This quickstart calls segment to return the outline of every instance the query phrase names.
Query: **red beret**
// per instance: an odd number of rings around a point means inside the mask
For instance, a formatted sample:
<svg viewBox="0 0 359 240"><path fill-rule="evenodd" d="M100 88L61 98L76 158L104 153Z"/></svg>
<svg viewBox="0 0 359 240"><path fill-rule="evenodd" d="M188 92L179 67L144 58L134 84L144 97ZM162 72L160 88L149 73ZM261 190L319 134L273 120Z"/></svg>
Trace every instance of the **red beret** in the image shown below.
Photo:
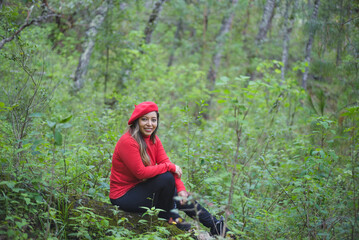
<svg viewBox="0 0 359 240"><path fill-rule="evenodd" d="M156 111L157 113L158 111L158 106L153 102L143 102L135 106L135 108L128 122L128 125L131 125L135 120L144 115L150 112Z"/></svg>

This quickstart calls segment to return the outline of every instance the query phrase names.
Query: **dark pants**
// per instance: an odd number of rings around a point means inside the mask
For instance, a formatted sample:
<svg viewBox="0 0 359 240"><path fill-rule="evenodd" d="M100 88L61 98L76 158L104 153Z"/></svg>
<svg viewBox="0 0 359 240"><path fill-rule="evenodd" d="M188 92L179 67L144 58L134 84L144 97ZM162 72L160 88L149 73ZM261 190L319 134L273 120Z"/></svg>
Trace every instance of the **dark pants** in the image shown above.
<svg viewBox="0 0 359 240"><path fill-rule="evenodd" d="M159 217L167 219L171 217L175 219L180 216L176 213L170 211L175 208L176 208L185 212L189 216L193 218L197 217L202 224L207 227L213 227L217 219L213 216L204 208L196 202L194 203L188 203L181 205L179 201L173 199L177 194L174 177L172 173L166 172L148 180L136 185L135 187L130 190L123 196L117 199L110 199L112 204L119 206L120 209L125 211L142 213L147 211L141 207L151 208L153 206L157 209L161 209L166 211L159 213Z"/></svg>

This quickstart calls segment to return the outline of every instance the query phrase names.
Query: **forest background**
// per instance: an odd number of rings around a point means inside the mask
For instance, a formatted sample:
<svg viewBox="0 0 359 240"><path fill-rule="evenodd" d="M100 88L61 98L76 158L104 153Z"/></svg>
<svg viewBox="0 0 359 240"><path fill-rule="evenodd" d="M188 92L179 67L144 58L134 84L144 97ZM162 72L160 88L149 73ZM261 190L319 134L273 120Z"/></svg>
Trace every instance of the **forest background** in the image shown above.
<svg viewBox="0 0 359 240"><path fill-rule="evenodd" d="M135 105L143 101L155 101L159 106L161 116L159 134L171 161L183 167L185 184L194 197L217 216L223 215L232 231L245 239L359 239L358 161L359 85L358 77L359 57L359 1L347 0L146 0L131 1L107 0L22 0L16 1L0 0L0 153L1 166L0 185L0 239L166 239L171 235L164 226L154 226L136 235L134 230L123 228L128 218L122 217L115 226L111 225L111 216L102 216L89 207L81 206L81 198L108 203L109 177L114 146L126 129L127 121ZM74 208L74 197L80 205ZM198 225L196 232L206 229ZM175 238L191 238L185 234Z"/></svg>

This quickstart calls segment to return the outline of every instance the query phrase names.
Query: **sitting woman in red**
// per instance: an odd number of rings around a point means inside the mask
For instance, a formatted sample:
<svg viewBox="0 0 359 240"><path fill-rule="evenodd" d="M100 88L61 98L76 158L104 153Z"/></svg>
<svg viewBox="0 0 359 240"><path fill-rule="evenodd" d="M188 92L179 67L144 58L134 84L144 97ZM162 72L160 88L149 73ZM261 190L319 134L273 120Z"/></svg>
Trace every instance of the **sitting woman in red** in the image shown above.
<svg viewBox="0 0 359 240"><path fill-rule="evenodd" d="M186 200L189 195L181 179L182 171L180 167L172 163L167 156L160 140L156 134L159 122L158 106L152 102L144 102L136 106L128 122L129 129L119 140L117 144L113 155L110 182L110 199L112 204L117 205L120 209L130 212L146 212L142 207L150 208L153 206L158 209L164 210L159 213L159 217L166 219L171 223L175 222L178 227L184 230L189 230L191 226L182 220L176 211L170 211L176 208L183 211L189 216L193 218L198 214L199 221L205 226L210 228L213 235L220 235L223 230L223 219L218 220L199 204L186 202ZM181 196L181 201L174 200L174 196Z"/></svg>

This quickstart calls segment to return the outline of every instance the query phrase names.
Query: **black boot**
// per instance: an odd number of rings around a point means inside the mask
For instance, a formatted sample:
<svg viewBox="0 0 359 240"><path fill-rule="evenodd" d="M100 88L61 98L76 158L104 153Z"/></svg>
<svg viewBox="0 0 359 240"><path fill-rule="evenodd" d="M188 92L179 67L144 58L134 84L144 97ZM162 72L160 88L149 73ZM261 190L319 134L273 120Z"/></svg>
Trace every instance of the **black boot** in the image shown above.
<svg viewBox="0 0 359 240"><path fill-rule="evenodd" d="M172 217L171 217L169 221L169 223L174 225L181 230L186 231L190 230L191 226L191 224L187 222L186 222L181 218L180 217L175 219L174 221Z"/></svg>
<svg viewBox="0 0 359 240"><path fill-rule="evenodd" d="M211 235L216 235L225 236L228 231L231 231L227 228L223 229L224 225L224 220L223 216L214 224L215 225L211 227L210 231ZM223 233L224 230L224 235Z"/></svg>

